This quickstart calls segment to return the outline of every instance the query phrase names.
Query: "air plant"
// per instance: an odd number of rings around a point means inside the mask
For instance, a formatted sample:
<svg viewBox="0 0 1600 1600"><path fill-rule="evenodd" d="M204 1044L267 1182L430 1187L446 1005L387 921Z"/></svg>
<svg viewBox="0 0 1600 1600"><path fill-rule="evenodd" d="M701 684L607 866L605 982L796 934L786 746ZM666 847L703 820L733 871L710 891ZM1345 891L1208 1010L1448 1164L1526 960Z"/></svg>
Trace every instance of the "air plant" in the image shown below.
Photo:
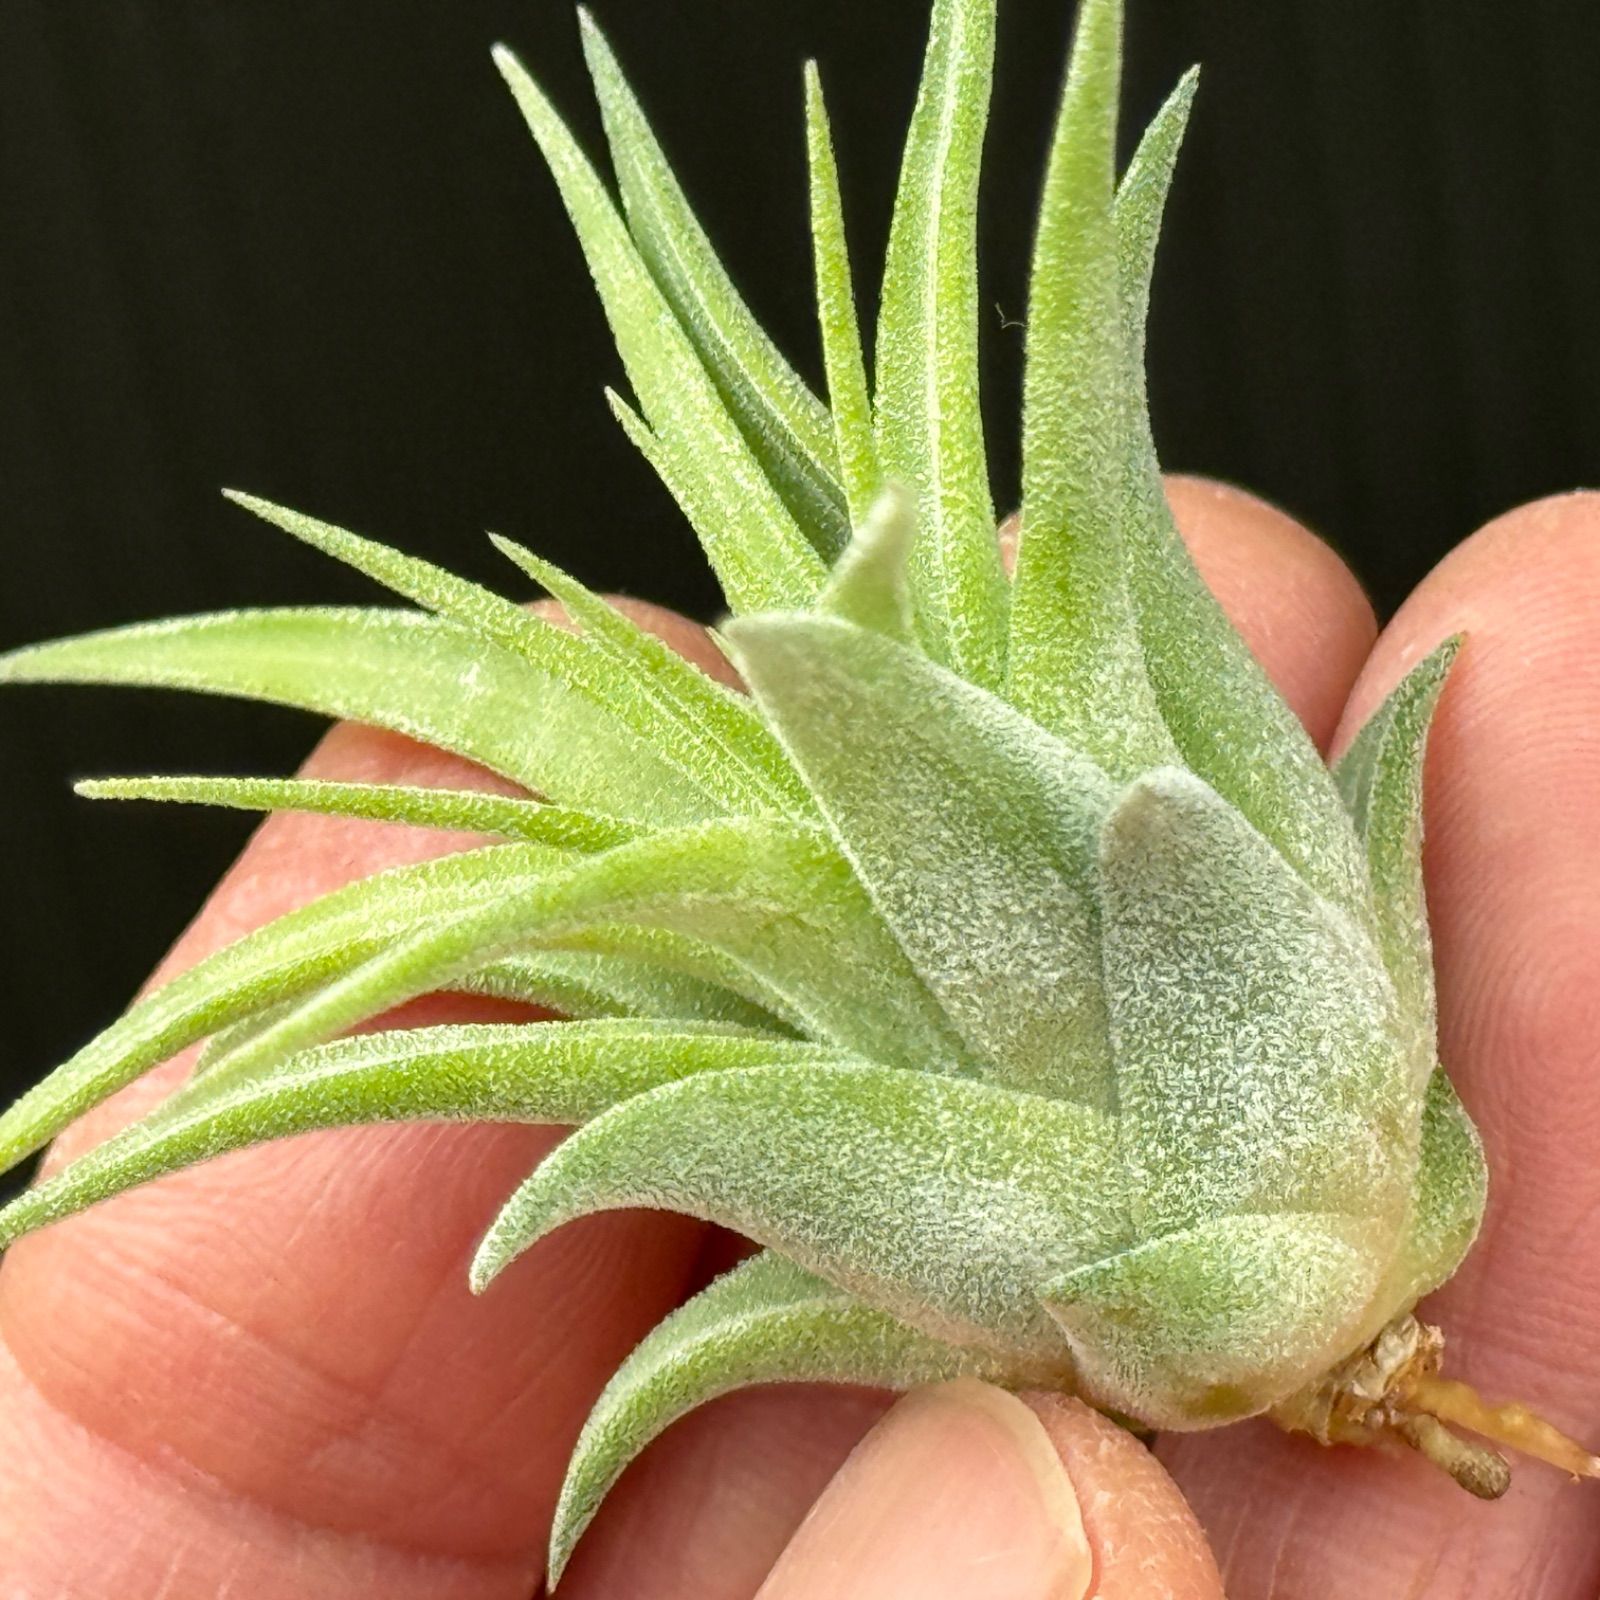
<svg viewBox="0 0 1600 1600"><path fill-rule="evenodd" d="M492 1119L581 1124L505 1203L471 1266L480 1291L550 1229L610 1207L667 1207L736 1229L764 1247L660 1324L616 1372L577 1443L551 1537L552 1580L626 1463L685 1410L739 1385L797 1379L904 1386L959 1375L1064 1389L1149 1429L1207 1429L1260 1413L1325 1442L1411 1447L1487 1497L1505 1489L1506 1460L1456 1427L1593 1476L1600 1462L1520 1407L1493 1408L1438 1374L1440 1338L1413 1309L1461 1264L1485 1205L1484 1154L1435 1052L1435 1001L1420 862L1420 777L1428 725L1457 644L1421 661L1330 772L1196 574L1167 510L1144 398L1143 329L1156 236L1196 80L1181 82L1116 180L1119 0L1084 0L1043 192L1028 309L1020 534L1013 579L1002 565L979 420L974 209L994 46L995 0L938 0L892 223L869 393L828 122L816 68L805 78L810 188L827 404L813 395L764 334L711 249L599 30L582 19L621 205L511 53L495 57L556 179L604 302L635 399L610 402L699 535L733 615L718 635L749 693L727 690L563 572L504 539L498 547L565 609L567 626L357 535L238 494L239 504L376 579L419 609L252 610L132 627L20 650L0 660L0 679L155 684L277 701L400 731L480 763L538 798L290 779L150 778L84 784L89 794L367 816L493 836L487 847L373 875L250 934L149 995L0 1118L0 1165L15 1165L86 1109L186 1045L210 1039L193 1079L167 1102L0 1212L0 1245L182 1165L313 1128L396 1119ZM441 987L537 1002L567 1021L346 1031Z"/></svg>

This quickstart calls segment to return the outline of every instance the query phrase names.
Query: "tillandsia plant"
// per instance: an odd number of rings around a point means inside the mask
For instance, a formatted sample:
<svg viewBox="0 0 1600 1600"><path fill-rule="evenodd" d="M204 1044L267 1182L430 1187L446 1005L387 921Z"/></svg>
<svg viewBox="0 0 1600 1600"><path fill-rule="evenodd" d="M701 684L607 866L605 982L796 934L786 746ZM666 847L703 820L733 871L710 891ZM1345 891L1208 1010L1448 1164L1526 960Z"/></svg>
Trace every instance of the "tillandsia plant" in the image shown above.
<svg viewBox="0 0 1600 1600"><path fill-rule="evenodd" d="M870 391L820 80L805 80L816 274L829 402L816 399L765 336L711 250L599 30L582 21L621 205L513 56L495 56L560 187L602 296L636 400L611 404L696 529L733 613L718 635L749 693L726 689L567 575L503 539L499 548L566 610L565 626L382 545L240 494L240 504L391 588L419 609L247 611L146 625L16 651L0 663L4 680L155 684L268 699L394 729L479 762L539 798L302 780L177 777L94 782L90 794L335 813L479 832L497 842L345 887L233 944L144 999L0 1119L3 1165L19 1162L87 1108L192 1042L210 1040L186 1088L0 1212L0 1244L183 1165L301 1130L391 1119L499 1119L581 1124L506 1202L471 1267L480 1291L543 1234L589 1212L649 1205L724 1223L765 1247L662 1322L615 1374L577 1443L551 1537L552 1579L628 1460L685 1410L739 1385L799 1378L903 1386L958 1375L1065 1389L1149 1429L1207 1429L1260 1413L1326 1443L1412 1448L1485 1497L1506 1487L1505 1444L1590 1476L1600 1462L1521 1407L1491 1407L1439 1373L1441 1339L1413 1311L1464 1259L1485 1205L1484 1155L1435 1053L1435 1002L1420 860L1421 761L1454 643L1417 664L1331 773L1200 580L1170 519L1146 412L1142 334L1158 225L1195 85L1183 80L1117 180L1118 0L1084 0L1044 187L1028 311L1020 533L1013 578L1002 563L979 423L975 207L995 30L995 0L938 0L888 247ZM567 1021L345 1032L410 998L441 987L537 1002Z"/></svg>

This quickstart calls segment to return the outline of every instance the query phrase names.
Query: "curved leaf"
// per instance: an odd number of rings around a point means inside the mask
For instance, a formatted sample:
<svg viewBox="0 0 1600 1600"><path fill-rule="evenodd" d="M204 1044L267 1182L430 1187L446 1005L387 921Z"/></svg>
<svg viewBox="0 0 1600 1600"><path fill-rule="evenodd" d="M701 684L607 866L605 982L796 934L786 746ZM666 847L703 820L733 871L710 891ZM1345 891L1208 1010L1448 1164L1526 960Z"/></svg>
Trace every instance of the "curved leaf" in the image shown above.
<svg viewBox="0 0 1600 1600"><path fill-rule="evenodd" d="M537 615L476 584L382 544L271 503L230 491L228 498L286 532L518 656L590 703L600 724L620 724L656 761L674 767L681 781L703 797L697 815L769 810L796 798L796 785L772 755L772 743L749 711L665 645L589 595L590 625L580 634ZM588 592L552 567L544 564L539 579L577 606ZM495 541L516 560L517 546Z"/></svg>
<svg viewBox="0 0 1600 1600"><path fill-rule="evenodd" d="M877 496L846 550L839 559L818 602L817 610L903 643L912 640L913 614L906 569L915 535L915 511L907 494L897 485L891 485Z"/></svg>
<svg viewBox="0 0 1600 1600"><path fill-rule="evenodd" d="M1122 530L1126 502L1132 408L1113 204L1122 19L1118 0L1084 0L1042 199L1029 298L1024 406L1022 531L1018 548L1006 694L1020 709L1120 779L1176 758L1148 676L1127 576Z"/></svg>
<svg viewBox="0 0 1600 1600"><path fill-rule="evenodd" d="M541 845L496 845L378 874L316 900L213 954L148 995L0 1116L0 1172L16 1164L82 1113L152 1067L205 1036L319 988L360 967L386 945L436 918L454 915L527 889L568 858Z"/></svg>
<svg viewBox="0 0 1600 1600"><path fill-rule="evenodd" d="M1394 1313L1407 1310L1450 1278L1474 1242L1482 1222L1487 1197L1488 1175L1482 1140L1443 1069L1436 1067L1428 1082L1422 1120L1420 1158L1409 1226L1381 1297Z"/></svg>
<svg viewBox="0 0 1600 1600"><path fill-rule="evenodd" d="M560 602L570 619L582 629L584 640L626 669L633 684L654 703L660 721L654 736L663 743L683 745L700 753L696 763L718 790L737 799L736 809L750 813L815 814L809 796L747 698L715 680L597 594L515 542L491 534L497 549Z"/></svg>
<svg viewBox="0 0 1600 1600"><path fill-rule="evenodd" d="M261 700L383 727L458 754L566 804L655 825L696 819L715 812L702 789L661 752L628 731L595 700L453 622L402 610L311 608L220 613L121 628L22 649L0 657L0 682L96 683L171 688Z"/></svg>
<svg viewBox="0 0 1600 1600"><path fill-rule="evenodd" d="M816 62L807 63L805 75L808 162L814 259L820 326L839 470L853 528L861 527L883 482L876 441L835 157L820 76Z"/></svg>
<svg viewBox="0 0 1600 1600"><path fill-rule="evenodd" d="M28 1233L143 1183L227 1152L308 1131L366 1123L429 1120L582 1123L628 1096L692 1073L761 1064L826 1059L814 1046L716 1029L630 1021L461 1026L389 1031L342 1040L294 1058L269 1073L242 1081L206 1078L0 1210L0 1250Z"/></svg>
<svg viewBox="0 0 1600 1600"><path fill-rule="evenodd" d="M1120 1246L1121 1185L1112 1127L1089 1109L965 1081L888 1068L802 1065L709 1074L626 1101L590 1124L554 1151L508 1203L480 1247L471 1275L480 1290L534 1241L562 1223L595 1211L642 1206L680 1211L734 1228L935 1337L1049 1359L1060 1355L1059 1340L1035 1297L1038 1284Z"/></svg>
<svg viewBox="0 0 1600 1600"><path fill-rule="evenodd" d="M767 1251L744 1262L708 1286L652 1331L614 1375L590 1414L571 1458L550 1534L549 1580L553 1589L585 1529L626 1466L675 1420L715 1397L749 1385L787 1381L848 1383L905 1389L920 1383L971 1377L999 1383L1047 1383L1060 1388L1066 1375L1059 1364L1028 1362L978 1347L957 1347L924 1335Z"/></svg>
<svg viewBox="0 0 1600 1600"><path fill-rule="evenodd" d="M793 1031L766 1010L710 980L690 976L686 969L711 970L711 954L691 939L664 933L648 938L636 935L627 941L634 954L581 950L545 950L507 956L464 974L452 986L458 990L547 1008L574 1019L632 1018L721 1023L787 1036Z"/></svg>
<svg viewBox="0 0 1600 1600"><path fill-rule="evenodd" d="M510 52L499 46L493 56L555 178L587 258L631 382L667 463L669 485L679 496L734 611L805 606L813 600L825 576L825 565L794 521L708 375L700 357L638 251L603 184L537 86Z"/></svg>
<svg viewBox="0 0 1600 1600"><path fill-rule="evenodd" d="M1145 320L1159 227L1197 80L1192 71L1177 87L1147 131L1122 182L1115 209L1123 295L1133 428L1123 540L1146 665L1162 716L1184 761L1268 837L1314 889L1360 919L1371 920L1361 861L1320 754L1200 577L1172 518L1150 428L1144 373Z"/></svg>
<svg viewBox="0 0 1600 1600"><path fill-rule="evenodd" d="M579 9L584 51L599 99L629 228L641 255L695 347L750 448L821 557L831 561L848 539L849 527L827 411L784 358L743 301L689 205L607 41L587 10Z"/></svg>
<svg viewBox="0 0 1600 1600"><path fill-rule="evenodd" d="M241 778L200 776L156 776L82 780L73 787L87 798L176 802L258 811L288 811L355 818L495 836L578 851L597 851L637 836L638 829L617 819L490 793L398 785L306 779Z"/></svg>
<svg viewBox="0 0 1600 1600"><path fill-rule="evenodd" d="M850 871L818 828L770 821L731 821L651 836L581 862L450 920L435 919L412 939L394 942L364 965L340 976L235 1054L229 1071L254 1072L418 994L442 987L512 951L547 945L663 955L655 930L687 936L713 959L694 974L732 988L815 1036L861 1056L938 1071L970 1071L963 1047L889 936ZM841 970L869 973L871 982L860 986L840 982Z"/></svg>
<svg viewBox="0 0 1600 1600"><path fill-rule="evenodd" d="M743 619L729 628L744 673L898 944L992 1079L1010 1086L1106 1106L1111 1103L1111 1064L1100 965L1095 879L1099 824L1115 801L1115 788L1098 768L997 699L894 641L835 618L793 615Z"/></svg>
<svg viewBox="0 0 1600 1600"><path fill-rule="evenodd" d="M1162 1234L1238 1211L1327 1211L1384 1219L1399 1233L1414 1168L1420 1106L1410 1086L1393 987L1365 930L1311 892L1272 846L1206 784L1186 771L1168 768L1132 784L1105 827L1101 855L1104 975L1116 1069L1116 1107L1139 1238Z"/></svg>
<svg viewBox="0 0 1600 1600"><path fill-rule="evenodd" d="M1258 1414L1286 1398L1359 1346L1389 1245L1383 1231L1365 1218L1306 1214L1229 1216L1168 1234L1065 1275L1046 1286L1043 1297L1071 1345L1084 1392L1098 1404L1159 1428L1195 1429Z"/></svg>
<svg viewBox="0 0 1600 1600"><path fill-rule="evenodd" d="M1366 854L1381 948L1414 1027L1417 1052L1415 1084L1420 1088L1433 1071L1435 1012L1433 965L1422 868L1423 766L1433 714L1462 641L1452 637L1412 669L1363 727L1338 765L1335 777Z"/></svg>

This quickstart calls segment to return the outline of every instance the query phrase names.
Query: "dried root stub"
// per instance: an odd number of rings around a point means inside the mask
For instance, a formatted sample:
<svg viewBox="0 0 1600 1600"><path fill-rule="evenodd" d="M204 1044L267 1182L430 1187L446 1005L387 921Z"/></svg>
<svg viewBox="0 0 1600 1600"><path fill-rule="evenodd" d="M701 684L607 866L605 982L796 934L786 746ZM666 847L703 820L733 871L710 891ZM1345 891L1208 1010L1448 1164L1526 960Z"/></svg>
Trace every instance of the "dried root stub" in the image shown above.
<svg viewBox="0 0 1600 1600"><path fill-rule="evenodd" d="M1353 1444L1414 1450L1448 1473L1461 1487L1483 1500L1499 1499L1511 1485L1511 1465L1495 1445L1550 1464L1577 1477L1600 1478L1600 1459L1522 1404L1489 1405L1469 1384L1440 1376L1444 1344L1443 1333L1407 1314L1392 1321L1371 1345L1334 1370L1316 1385L1273 1411L1274 1420L1290 1431L1307 1432L1324 1444ZM1456 1428L1476 1436L1465 1439Z"/></svg>

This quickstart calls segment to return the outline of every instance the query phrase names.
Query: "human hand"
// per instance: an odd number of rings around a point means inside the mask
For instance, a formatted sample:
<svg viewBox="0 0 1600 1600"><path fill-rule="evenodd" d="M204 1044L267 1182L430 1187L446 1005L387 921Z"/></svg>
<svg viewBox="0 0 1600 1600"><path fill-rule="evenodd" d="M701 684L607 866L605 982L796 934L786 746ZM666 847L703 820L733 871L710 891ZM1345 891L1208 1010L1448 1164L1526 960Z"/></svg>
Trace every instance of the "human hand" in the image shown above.
<svg viewBox="0 0 1600 1600"><path fill-rule="evenodd" d="M595 1392L630 1347L727 1248L681 1217L595 1216L549 1237L483 1301L467 1294L465 1260L496 1205L559 1135L543 1128L411 1127L331 1133L236 1155L138 1192L17 1246L0 1275L0 1588L7 1600L364 1598L523 1600L537 1589L545 1530L570 1445ZM1529 1399L1579 1435L1594 1428L1600 1340L1581 1249L1600 1194L1600 1094L1592 1068L1600 1006L1600 656L1589 636L1600 613L1600 499L1551 500L1501 520L1448 558L1378 641L1360 590L1332 554L1283 517L1235 491L1178 479L1173 503L1207 578L1319 742L1346 738L1424 649L1458 629L1471 638L1442 707L1429 768L1429 882L1441 980L1443 1057L1486 1136L1495 1181L1485 1236L1435 1313L1455 1338L1452 1364L1488 1391ZM756 1389L715 1404L675 1427L624 1479L579 1550L560 1593L576 1600L892 1600L1221 1595L1215 1571L1174 1486L1141 1446L1073 1403L956 1384L898 1403L846 1390ZM1159 1447L1215 1542L1233 1600L1465 1599L1589 1600L1600 1577L1600 1523L1558 1475L1530 1465L1501 1505L1482 1507L1420 1464L1317 1447L1248 1425ZM346 879L441 849L439 834L298 815L268 821L167 964L166 973ZM371 730L338 728L311 760L318 775L416 783L469 781L460 763ZM76 1152L144 1109L188 1069L181 1060L120 1094L61 1142ZM506 1008L451 997L409 1008L411 1021L503 1015ZM660 631L713 671L721 661L696 629L658 612Z"/></svg>

